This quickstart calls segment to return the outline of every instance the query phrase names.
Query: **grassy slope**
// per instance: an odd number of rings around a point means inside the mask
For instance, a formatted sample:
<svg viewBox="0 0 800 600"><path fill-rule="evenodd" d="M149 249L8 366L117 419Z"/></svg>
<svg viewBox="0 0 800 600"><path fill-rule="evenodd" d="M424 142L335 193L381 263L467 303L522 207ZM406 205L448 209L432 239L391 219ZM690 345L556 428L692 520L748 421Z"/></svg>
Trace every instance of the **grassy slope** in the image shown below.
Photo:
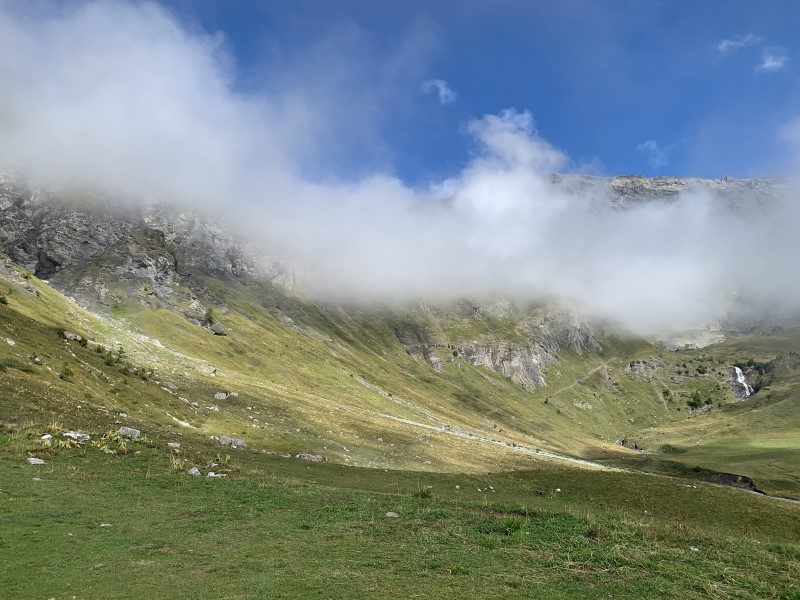
<svg viewBox="0 0 800 600"><path fill-rule="evenodd" d="M264 308L271 300L268 291L209 280L203 283L227 310L216 311L230 335L217 337L168 310L151 310L134 301L115 307L115 320L86 311L29 275L38 296L25 291L7 272L8 305L0 305L0 324L15 345L0 344L0 359L26 368L7 368L0 376L0 391L7 406L0 418L8 422L62 420L67 427L102 432L119 422L173 435L234 435L244 437L253 448L280 453L314 452L347 464L394 468L469 471L529 468L536 460L513 445L601 459L636 461L641 467L675 471L672 463L750 475L766 490L788 496L799 495L797 382L794 362L773 373L773 384L748 401L737 402L727 383L731 363L754 358L764 362L800 346L796 334L730 341L699 352L667 353L641 341L607 340L600 354L563 353L546 371L547 386L530 392L499 375L446 356L443 374L437 374L421 358L410 356L396 339L383 314L357 316L290 298L282 310L295 318L291 325ZM58 328L72 329L110 348L121 343L133 363L156 371L146 381L105 364L101 355L59 337ZM494 326L512 338L512 324L451 319L428 324L452 341L485 334ZM648 378L632 376L628 367L632 361L660 359L665 365ZM686 401L695 389L715 404L707 414L687 410ZM620 437L634 438L648 450L643 457L609 443ZM215 391L238 391L239 397L215 402ZM69 382L57 377L65 362L75 373ZM212 363L218 370L215 376L201 374L195 367ZM665 455L658 450L668 443L682 453ZM41 357L41 366L30 361L33 353ZM446 433L467 432L471 439Z"/></svg>
<svg viewBox="0 0 800 600"><path fill-rule="evenodd" d="M735 338L697 352L721 360L726 364L741 363L751 359L758 363L771 363L775 367L771 373L761 376L752 371L751 379L761 386L757 394L744 401L725 405L706 414L699 415L641 432L642 439L651 446L668 443L679 448L682 453L668 455L669 460L719 471L743 473L752 477L773 493L793 497L800 497L800 372L800 357L796 354L800 346L800 331L786 331L766 335Z"/></svg>
<svg viewBox="0 0 800 600"><path fill-rule="evenodd" d="M660 477L575 470L544 463L535 471L483 475L394 472L304 462L237 451L225 466L229 478L209 480L170 472L169 452L159 439L133 444L128 456L109 456L88 448L46 453L48 465L30 468L19 455L28 444L24 430L0 437L0 518L6 525L0 532L0 586L11 598L60 597L282 598L441 597L615 597L752 598L793 597L800 574L799 507L748 493ZM198 443L185 453L194 463L214 460L215 447ZM398 512L399 520L384 519L386 511Z"/></svg>
<svg viewBox="0 0 800 600"><path fill-rule="evenodd" d="M755 398L736 404L724 383L726 365L752 357L765 362L796 347L795 337L732 341L710 351L658 355L668 364L651 378L636 379L625 370L630 361L654 357L654 347L638 342L613 342L599 355L565 355L547 371L548 386L530 393L494 374L453 359L438 376L423 360L408 356L381 318L328 313L300 301L299 314L314 332L288 326L265 310L254 290L229 287L219 292L229 310L221 319L231 335L218 338L167 311L153 311L136 304L117 307L118 321L97 317L31 277L38 296L6 281L7 305L0 304L0 482L0 586L12 597L351 597L520 597L793 597L800 574L798 506L740 491L668 477L585 470L523 454L512 447L456 437L410 424L446 425L492 439L606 458L625 456L605 442L616 435L634 435L653 449L668 441L687 451L663 458L762 476L777 491L792 493L795 419L793 361L778 367ZM148 439L130 445L128 455L107 455L92 447L56 450L37 441L48 428L57 434L67 428L90 431L94 439L121 424L142 428ZM106 364L105 355L62 338L59 328L74 330L108 347L121 342L129 358L127 364ZM720 433L741 422L733 440L783 441L778 461L755 453L741 453ZM722 404L704 416L686 410L685 400L695 388ZM209 434L243 435L254 451L226 451L208 439ZM301 451L321 452L333 461L381 468L308 463L278 456ZM189 465L228 474L226 479L192 478L184 474ZM712 371L704 376L683 375L683 361L693 373L701 363ZM235 389L240 397L214 401L214 392ZM130 373L131 364L155 369L153 376ZM49 464L30 468L23 459L34 454ZM194 368L209 362L219 374L205 376ZM704 451L688 448L702 430ZM396 522L382 517L390 509L402 515ZM181 441L180 452L169 451L167 441ZM58 377L65 363L74 375Z"/></svg>
<svg viewBox="0 0 800 600"><path fill-rule="evenodd" d="M0 305L2 321L15 346L0 346L0 358L26 364L26 370L7 369L0 384L4 396L15 400L33 396L9 412L15 419L60 417L74 427L107 428L118 412L126 413L131 424L177 431L177 420L191 424L190 433L243 435L253 447L279 452L320 452L339 461L375 466L470 469L522 466L532 460L509 446L513 444L536 446L578 454L588 447L602 448L604 442L588 435L563 416L531 399L530 394L499 375L455 361L447 364L443 375L436 374L423 360L409 356L383 321L373 316L357 320L344 314L328 315L308 303L302 306L304 319L314 331L287 326L263 309L253 290L229 285L224 299L230 311L220 319L231 332L227 337L214 336L167 310L149 310L136 303L116 309L122 320L102 319L81 309L47 286L30 278L41 294L37 297L15 288L7 306ZM110 348L121 342L132 363L154 368L156 376L144 382L104 365L101 355L59 338L58 327L74 330ZM430 428L446 428L486 439L503 440L509 447L449 435ZM240 397L217 403L212 397L217 390L236 390ZM70 383L56 377L65 362L76 372ZM194 367L208 362L219 370L213 377L200 374ZM35 353L43 359L42 366L33 365L29 359ZM163 389L165 383L177 388L172 394Z"/></svg>

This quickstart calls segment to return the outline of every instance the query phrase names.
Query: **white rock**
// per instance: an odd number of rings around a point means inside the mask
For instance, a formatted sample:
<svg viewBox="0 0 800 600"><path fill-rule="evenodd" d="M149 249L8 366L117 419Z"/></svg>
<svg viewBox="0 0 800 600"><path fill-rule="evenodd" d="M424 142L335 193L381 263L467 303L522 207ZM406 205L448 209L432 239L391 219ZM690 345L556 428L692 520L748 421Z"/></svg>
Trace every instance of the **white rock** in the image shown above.
<svg viewBox="0 0 800 600"><path fill-rule="evenodd" d="M17 343L13 340L9 338L5 338L5 342L10 346L15 346L16 344Z"/></svg>
<svg viewBox="0 0 800 600"><path fill-rule="evenodd" d="M385 514L385 518L388 519L397 519L399 518L399 514L395 512L391 511Z"/></svg>
<svg viewBox="0 0 800 600"><path fill-rule="evenodd" d="M188 474L194 476L200 476L201 474L200 470L196 467L193 467L187 471Z"/></svg>
<svg viewBox="0 0 800 600"><path fill-rule="evenodd" d="M67 431L62 434L63 437L67 437L75 440L80 442L84 442L90 440L90 435L85 433L73 431Z"/></svg>
<svg viewBox="0 0 800 600"><path fill-rule="evenodd" d="M28 457L26 462L30 465L43 465L47 463L43 460L39 458L33 457Z"/></svg>
<svg viewBox="0 0 800 600"><path fill-rule="evenodd" d="M243 439L235 437L229 436L221 436L217 437L211 437L221 445L229 446L235 449L247 449L247 444Z"/></svg>
<svg viewBox="0 0 800 600"><path fill-rule="evenodd" d="M221 391L214 394L214 398L219 401L224 400L228 397L228 393L224 392Z"/></svg>
<svg viewBox="0 0 800 600"><path fill-rule="evenodd" d="M117 434L121 436L126 437L130 439L135 439L140 438L141 434L140 430L131 427L123 426L117 430Z"/></svg>
<svg viewBox="0 0 800 600"><path fill-rule="evenodd" d="M325 460L325 457L323 455L319 455L306 453L302 453L295 455L296 459L304 460L314 462L320 462Z"/></svg>
<svg viewBox="0 0 800 600"><path fill-rule="evenodd" d="M45 441L50 440L54 437L50 434L43 434L40 439Z"/></svg>
<svg viewBox="0 0 800 600"><path fill-rule="evenodd" d="M195 369L199 372L209 375L214 375L218 369L210 365L204 364L196 365Z"/></svg>
<svg viewBox="0 0 800 600"><path fill-rule="evenodd" d="M176 442L170 442L166 445L172 449L180 449L181 445L180 443Z"/></svg>

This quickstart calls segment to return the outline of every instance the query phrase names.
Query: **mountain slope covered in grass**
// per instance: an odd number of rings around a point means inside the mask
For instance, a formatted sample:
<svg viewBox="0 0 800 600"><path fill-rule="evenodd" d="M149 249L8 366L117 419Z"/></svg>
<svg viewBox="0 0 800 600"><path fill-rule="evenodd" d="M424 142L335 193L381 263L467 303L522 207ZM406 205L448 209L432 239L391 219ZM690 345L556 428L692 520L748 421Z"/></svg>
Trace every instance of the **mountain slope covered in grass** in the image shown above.
<svg viewBox="0 0 800 600"><path fill-rule="evenodd" d="M13 597L180 597L190 585L193 597L432 596L512 597L522 594L555 597L792 597L800 574L797 531L800 490L800 331L785 327L752 333L700 332L722 341L700 348L671 348L550 305L491 299L387 305L338 304L307 298L283 265L247 248L209 221L185 214L109 210L90 199L35 202L33 194L4 191L0 272L0 456L3 531L0 535L0 578Z"/></svg>
<svg viewBox="0 0 800 600"><path fill-rule="evenodd" d="M619 466L640 463L674 472L676 464L748 475L762 488L791 496L797 492L794 437L795 416L796 335L785 333L734 340L698 351L669 352L644 341L593 332L593 348L551 347L541 367L539 384L497 371L503 364L476 362L464 351L480 347L491 353L525 336L525 317L499 317L472 310L350 310L317 304L276 288L205 279L203 284L215 298L214 321L227 332L222 336L170 309L149 307L137 301L114 304L107 315L84 308L8 260L4 280L6 304L0 305L6 337L2 385L8 408L4 420L15 423L58 420L72 427L103 431L124 424L165 435L242 437L253 450L290 455L307 453L340 463L383 468L483 471L526 468L538 460L586 460ZM750 399L739 399L731 385L731 366L740 363L760 389ZM733 454L747 440L755 449L742 461ZM278 312L263 300L265 296L281 305ZM528 315L547 314L547 309L532 307Z"/></svg>

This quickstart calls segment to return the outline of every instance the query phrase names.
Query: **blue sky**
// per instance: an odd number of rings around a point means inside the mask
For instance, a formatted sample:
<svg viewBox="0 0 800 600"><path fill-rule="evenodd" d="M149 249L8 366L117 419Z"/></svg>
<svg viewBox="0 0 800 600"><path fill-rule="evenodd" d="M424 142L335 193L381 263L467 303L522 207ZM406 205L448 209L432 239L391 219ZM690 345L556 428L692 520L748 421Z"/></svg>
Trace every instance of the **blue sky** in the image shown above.
<svg viewBox="0 0 800 600"><path fill-rule="evenodd" d="M592 168L606 174L630 173L743 177L781 172L784 149L780 131L800 110L798 27L800 23L800 2L571 1L559 2L340 2L318 1L273 2L172 0L167 4L190 26L223 33L237 65L237 84L244 88L284 60L303 68L304 61L315 61L317 70L336 69L343 55L358 65L359 77L352 80L354 86L386 86L391 89L372 110L373 130L369 138L345 151L350 168L371 167L375 161L389 166L406 181L420 181L439 177L463 164L471 150L462 128L468 119L512 107L531 110L541 135L566 152L578 168ZM457 95L452 102L441 103L437 93L423 94L421 83L441 78ZM392 72L385 63L403 51L410 53L411 69ZM325 42L328 54L317 52Z"/></svg>

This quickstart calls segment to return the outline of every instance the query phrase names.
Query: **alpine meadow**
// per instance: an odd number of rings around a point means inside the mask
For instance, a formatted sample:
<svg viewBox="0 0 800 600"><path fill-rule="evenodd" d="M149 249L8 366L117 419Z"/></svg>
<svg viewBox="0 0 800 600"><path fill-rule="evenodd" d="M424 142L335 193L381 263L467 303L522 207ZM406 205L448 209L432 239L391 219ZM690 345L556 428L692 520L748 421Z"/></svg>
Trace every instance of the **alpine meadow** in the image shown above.
<svg viewBox="0 0 800 600"><path fill-rule="evenodd" d="M691 8L678 1L455 2L92 0L0 0L0 596L11 599L156 598L800 598L800 80L797 76L799 7L791 2L701 2Z"/></svg>

